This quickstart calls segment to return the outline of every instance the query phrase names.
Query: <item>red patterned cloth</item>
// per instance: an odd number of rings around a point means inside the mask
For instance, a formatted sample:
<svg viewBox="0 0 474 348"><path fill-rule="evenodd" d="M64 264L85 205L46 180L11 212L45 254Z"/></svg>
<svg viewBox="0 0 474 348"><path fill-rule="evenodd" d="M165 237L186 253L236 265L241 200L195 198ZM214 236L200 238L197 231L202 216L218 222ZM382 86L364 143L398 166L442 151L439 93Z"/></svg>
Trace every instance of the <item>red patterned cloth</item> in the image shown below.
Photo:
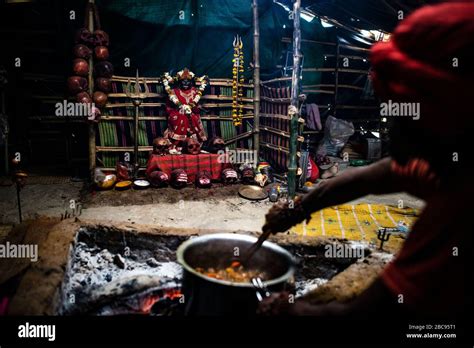
<svg viewBox="0 0 474 348"><path fill-rule="evenodd" d="M188 183L194 182L197 174L200 171L207 171L211 174L211 179L216 181L221 180L221 174L223 169L228 168L232 168L232 164L227 161L223 160L223 155L214 154L184 155L166 155L164 156L151 154L147 164L146 173L147 177L154 171L164 171L169 177L174 169L184 169L188 176Z"/></svg>
<svg viewBox="0 0 474 348"><path fill-rule="evenodd" d="M168 100L166 108L168 115L168 128L165 132L164 136L169 138L173 141L184 141L189 135L196 135L197 140L201 143L208 139L207 138L200 117L200 113L198 105L192 108L192 113L188 115L185 113L183 109L175 105L172 101ZM194 86L187 91L184 91L178 88L173 89L174 93L182 105L189 105L198 94L198 91Z"/></svg>

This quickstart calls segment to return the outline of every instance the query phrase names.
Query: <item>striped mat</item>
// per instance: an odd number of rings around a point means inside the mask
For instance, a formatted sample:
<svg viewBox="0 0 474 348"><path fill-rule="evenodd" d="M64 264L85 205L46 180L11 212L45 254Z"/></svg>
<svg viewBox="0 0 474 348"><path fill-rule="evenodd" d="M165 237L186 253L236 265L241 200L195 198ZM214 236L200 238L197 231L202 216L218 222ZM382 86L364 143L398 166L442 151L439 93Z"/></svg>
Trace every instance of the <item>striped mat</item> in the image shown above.
<svg viewBox="0 0 474 348"><path fill-rule="evenodd" d="M401 208L378 204L357 204L353 205L347 204L327 208L313 214L309 223L303 223L294 227L291 231L300 235L309 236L323 236L335 238L345 238L349 240L373 243L379 246L380 242L377 238L378 229L384 227L395 227L401 221L411 227L418 217L418 210L411 208ZM385 243L389 248L397 250L405 240L401 237L391 236L388 242Z"/></svg>

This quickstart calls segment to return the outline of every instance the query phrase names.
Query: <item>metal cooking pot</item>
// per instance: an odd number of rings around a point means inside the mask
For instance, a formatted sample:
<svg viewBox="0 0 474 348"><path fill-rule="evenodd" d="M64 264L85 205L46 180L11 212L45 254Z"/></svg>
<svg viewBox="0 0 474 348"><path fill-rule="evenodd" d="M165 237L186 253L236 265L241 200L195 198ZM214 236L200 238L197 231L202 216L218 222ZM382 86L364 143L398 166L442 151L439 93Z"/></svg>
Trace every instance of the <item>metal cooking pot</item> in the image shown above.
<svg viewBox="0 0 474 348"><path fill-rule="evenodd" d="M183 268L183 279L182 290L184 297L186 315L254 315L258 304L255 287L250 283L238 283L212 278L196 271L195 267L210 268L228 268L233 261L238 261L245 256L248 249L257 241L255 237L237 234L210 234L189 239L180 246L177 251L177 259ZM273 243L265 241L259 251L256 252L249 262L249 268L263 271L268 275L270 280L264 281L264 285L270 291L283 291L294 273L294 259L288 251Z"/></svg>

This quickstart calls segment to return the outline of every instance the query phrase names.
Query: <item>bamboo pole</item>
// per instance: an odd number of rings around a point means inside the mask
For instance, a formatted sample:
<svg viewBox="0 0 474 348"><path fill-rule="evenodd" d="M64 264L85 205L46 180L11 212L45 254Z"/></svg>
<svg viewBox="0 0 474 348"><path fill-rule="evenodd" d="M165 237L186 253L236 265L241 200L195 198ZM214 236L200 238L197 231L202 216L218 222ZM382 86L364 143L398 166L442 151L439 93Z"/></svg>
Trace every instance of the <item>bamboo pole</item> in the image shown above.
<svg viewBox="0 0 474 348"><path fill-rule="evenodd" d="M90 123L88 127L89 157L89 170L91 179L93 179L95 169L96 165L96 129L94 124ZM92 55L89 59L89 73L88 77L89 93L92 97L94 91L93 68L93 60ZM94 0L89 0L89 4L92 6L88 6L89 12L88 14L84 14L89 17L88 30L92 33L94 30L94 19L93 8Z"/></svg>
<svg viewBox="0 0 474 348"><path fill-rule="evenodd" d="M282 130L277 129L272 127L266 126L262 126L261 129L267 132L282 136L283 137L290 138L290 133Z"/></svg>
<svg viewBox="0 0 474 348"><path fill-rule="evenodd" d="M4 163L5 175L9 175L9 150L8 146L9 142L9 133L8 118L6 114L5 95L5 86L0 86L1 88L1 98L0 102L2 106L0 112L0 116L5 118L6 132L4 135L5 136L4 141Z"/></svg>
<svg viewBox="0 0 474 348"><path fill-rule="evenodd" d="M225 145L228 145L238 141L246 138L252 136L253 132L251 131L247 131L249 132L242 133L237 135L237 136L230 138L226 140L225 141Z"/></svg>
<svg viewBox="0 0 474 348"><path fill-rule="evenodd" d="M302 88L305 89L317 88L319 87L321 88L326 87L331 88L335 87L335 84L317 84L315 85L303 85ZM339 84L338 87L341 88L352 89L359 90L363 90L364 88L356 86L343 84Z"/></svg>
<svg viewBox="0 0 474 348"><path fill-rule="evenodd" d="M100 152L131 152L135 151L135 147L133 146L122 146L124 147L116 146L97 146L97 151ZM137 151L140 152L144 152L153 150L153 146L138 146Z"/></svg>
<svg viewBox="0 0 474 348"><path fill-rule="evenodd" d="M291 94L291 105L298 109L298 103L300 71L300 62L302 57L300 52L301 38L300 22L301 0L294 0L293 5L293 64ZM289 162L288 167L288 194L290 199L295 198L296 188L297 161L296 156L297 151L298 121L298 113L292 115L290 122Z"/></svg>
<svg viewBox="0 0 474 348"><path fill-rule="evenodd" d="M134 127L134 178L136 178L138 173L139 163L139 141L138 137L139 135L139 114L140 102L142 102L138 100L134 100L137 101L135 104ZM138 69L137 71L137 81L138 79Z"/></svg>
<svg viewBox="0 0 474 348"><path fill-rule="evenodd" d="M310 43L325 45L329 45L331 46L336 44L332 42L321 41L305 39L300 40L303 42ZM292 41L292 39L288 37L283 37L281 41L281 42L286 43L291 43Z"/></svg>
<svg viewBox="0 0 474 348"><path fill-rule="evenodd" d="M334 102L334 117L336 117L337 111L338 94L339 86L339 74L340 70L339 66L340 54L340 49L339 40L337 39L336 49L335 70L335 81ZM337 35L337 28L336 30L336 37Z"/></svg>
<svg viewBox="0 0 474 348"><path fill-rule="evenodd" d="M361 47L345 44L341 44L340 47L342 48L363 52L370 52L370 49L368 49ZM334 46L337 44L333 42L314 41L316 40L301 39L302 42L311 43L325 45ZM284 37L282 40L283 43L290 43L292 39Z"/></svg>
<svg viewBox="0 0 474 348"><path fill-rule="evenodd" d="M270 144L271 143L263 142L262 140L261 145L273 150L283 152L288 154L290 153L288 149L284 147L279 146Z"/></svg>
<svg viewBox="0 0 474 348"><path fill-rule="evenodd" d="M101 117L101 121L133 121L135 116L122 116L109 115ZM211 115L205 115L201 116L201 120L232 121L232 117L225 116ZM139 119L141 121L165 121L169 118L166 116L140 116ZM246 119L253 119L253 114L246 114L241 118Z"/></svg>
<svg viewBox="0 0 474 348"><path fill-rule="evenodd" d="M347 73L364 74L368 74L369 70L359 69L353 69L343 68L339 68L338 71L341 72ZM306 72L335 72L338 70L334 68L304 68L303 71Z"/></svg>
<svg viewBox="0 0 474 348"><path fill-rule="evenodd" d="M232 103L203 103L202 106L204 108L224 108L226 107L230 108L232 107ZM109 103L104 107L108 109L120 107L134 107L134 104L131 102L125 102L123 103ZM139 106L144 107L157 107L164 106L167 104L163 103L143 103ZM243 109L249 110L253 110L253 108L254 108L252 104L248 103L243 105Z"/></svg>
<svg viewBox="0 0 474 348"><path fill-rule="evenodd" d="M262 81L262 84L268 84L276 82L280 82L291 81L291 77L280 77L282 78L277 78L265 81Z"/></svg>
<svg viewBox="0 0 474 348"><path fill-rule="evenodd" d="M312 94L310 93L317 94L336 94L334 93L336 92L332 91L317 89L303 89L303 92L306 94Z"/></svg>
<svg viewBox="0 0 474 348"><path fill-rule="evenodd" d="M253 0L253 16L254 38L253 56L254 72L253 77L254 93L253 97L254 101L254 121L253 134L254 132L253 143L254 150L259 156L259 137L260 129L259 122L260 100L260 73L259 44L259 40L260 34L258 14L258 0Z"/></svg>
<svg viewBox="0 0 474 348"><path fill-rule="evenodd" d="M216 78L210 78L210 84L213 86L218 86L231 87L232 85L232 79ZM162 82L161 78L155 77L145 77L141 78L142 82L143 80L150 84L152 83L156 83L161 84ZM118 82L127 82L130 77L126 76L113 75L111 79L111 81ZM254 86L255 85L249 83L247 84L243 84L242 86L246 88L253 88Z"/></svg>
<svg viewBox="0 0 474 348"><path fill-rule="evenodd" d="M267 114L262 113L261 115L260 113L260 117L269 118L277 118L288 121L288 120L292 119L287 115L273 114Z"/></svg>

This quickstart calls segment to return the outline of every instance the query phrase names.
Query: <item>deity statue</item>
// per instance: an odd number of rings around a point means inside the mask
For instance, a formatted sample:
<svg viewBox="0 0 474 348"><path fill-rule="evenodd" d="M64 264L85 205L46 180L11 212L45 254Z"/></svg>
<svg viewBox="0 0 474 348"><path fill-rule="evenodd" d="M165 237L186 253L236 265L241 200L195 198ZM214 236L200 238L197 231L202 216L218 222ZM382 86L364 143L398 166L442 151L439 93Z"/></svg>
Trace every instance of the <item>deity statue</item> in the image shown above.
<svg viewBox="0 0 474 348"><path fill-rule="evenodd" d="M168 116L168 127L164 133L164 137L169 139L172 144L175 148L183 148L190 137L201 144L207 139L200 117L200 109L198 104L203 92L209 81L207 76L196 78L194 74L186 68L177 73L175 77L170 76L167 72L163 77L163 83L168 96L168 100L166 105L166 109ZM198 81L199 86L195 85ZM175 87L170 86L172 83Z"/></svg>

